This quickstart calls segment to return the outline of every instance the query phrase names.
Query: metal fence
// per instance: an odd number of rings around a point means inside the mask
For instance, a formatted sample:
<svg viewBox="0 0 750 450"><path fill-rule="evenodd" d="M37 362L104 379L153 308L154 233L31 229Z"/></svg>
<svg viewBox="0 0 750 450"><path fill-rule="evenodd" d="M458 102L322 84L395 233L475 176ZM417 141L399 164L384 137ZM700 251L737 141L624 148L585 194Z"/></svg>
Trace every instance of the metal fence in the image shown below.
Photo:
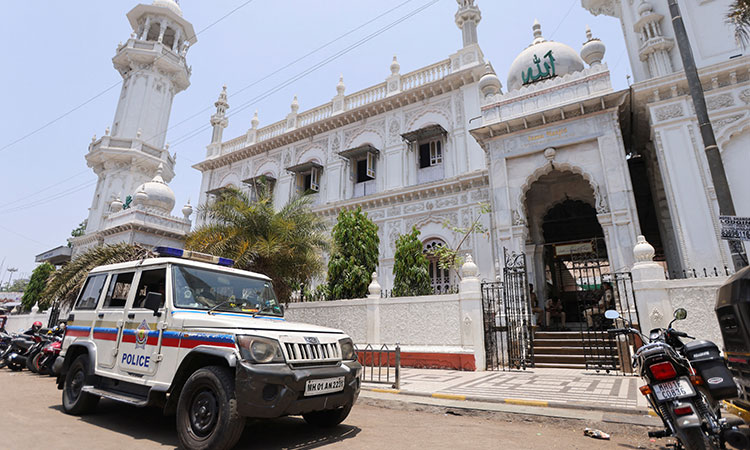
<svg viewBox="0 0 750 450"><path fill-rule="evenodd" d="M713 278L733 275L733 270L726 266L722 268L716 268L718 267L695 269L697 268L684 269L680 271L669 271L665 270L665 277L668 279L681 279L704 278Z"/></svg>
<svg viewBox="0 0 750 450"><path fill-rule="evenodd" d="M371 344L367 344L363 349L359 349L355 344L355 350L358 356L358 360L363 367L362 372L362 382L390 385L394 389L400 389L400 380L401 350L398 344L392 349L385 344L376 349Z"/></svg>

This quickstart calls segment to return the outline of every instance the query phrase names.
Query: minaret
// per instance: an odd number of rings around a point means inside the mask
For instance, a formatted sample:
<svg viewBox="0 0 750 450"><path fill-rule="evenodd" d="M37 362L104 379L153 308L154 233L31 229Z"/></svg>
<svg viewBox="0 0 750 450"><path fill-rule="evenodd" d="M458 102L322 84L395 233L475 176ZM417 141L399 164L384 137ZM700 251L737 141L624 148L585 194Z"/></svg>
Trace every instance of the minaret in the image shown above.
<svg viewBox="0 0 750 450"><path fill-rule="evenodd" d="M207 147L207 158L220 156L223 133L224 129L228 126L228 119L226 116L226 112L229 107L227 99L227 87L224 85L218 99L215 103L216 111L210 118L210 123L213 128L211 142Z"/></svg>
<svg viewBox="0 0 750 450"><path fill-rule="evenodd" d="M457 0L459 8L455 15L455 21L457 26L462 30L463 44L464 47L478 43L477 32L477 26L481 19L481 11L474 4L474 0Z"/></svg>
<svg viewBox="0 0 750 450"><path fill-rule="evenodd" d="M638 7L638 13L639 19L634 25L634 29L639 35L640 43L639 56L641 60L647 63L648 69L651 77L654 78L671 74L673 70L670 52L674 46L674 40L664 36L661 25L664 16L654 12L653 7L648 0L642 0Z"/></svg>
<svg viewBox="0 0 750 450"><path fill-rule="evenodd" d="M474 4L474 0L457 0L458 5L458 9L454 16L455 22L458 27L462 32L462 48L456 53L451 55L452 71L460 70L471 66L484 65L483 54L478 44L477 26L481 19L481 12L478 7Z"/></svg>
<svg viewBox="0 0 750 450"><path fill-rule="evenodd" d="M119 195L127 205L126 198L135 196L137 187L153 178L159 166L163 167L162 177L168 183L174 176L174 159L165 147L165 138L174 96L190 85L191 68L187 65L186 58L188 47L197 41L192 25L183 18L179 4L174 0L154 0L153 4L138 4L126 15L133 31L126 43L118 45L113 61L114 66L123 78L122 87L110 133L109 126L102 138L92 140L86 157L87 163L99 177L93 201L90 209L86 234L98 231L105 216L112 213L110 206Z"/></svg>

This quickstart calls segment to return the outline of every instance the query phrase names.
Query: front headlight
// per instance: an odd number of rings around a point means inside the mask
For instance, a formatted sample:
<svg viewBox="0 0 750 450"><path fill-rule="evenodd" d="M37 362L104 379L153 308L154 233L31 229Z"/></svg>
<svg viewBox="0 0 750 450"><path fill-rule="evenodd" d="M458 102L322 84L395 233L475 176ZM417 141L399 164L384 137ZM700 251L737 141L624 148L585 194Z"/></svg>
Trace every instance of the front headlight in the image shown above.
<svg viewBox="0 0 750 450"><path fill-rule="evenodd" d="M265 364L266 363L283 363L285 360L280 346L277 340L261 337L242 335L244 336L238 336L237 341L240 348L240 352L243 359L255 363Z"/></svg>
<svg viewBox="0 0 750 450"><path fill-rule="evenodd" d="M341 349L342 360L357 360L357 356L355 351L353 342L351 338L345 338L339 340L340 349Z"/></svg>

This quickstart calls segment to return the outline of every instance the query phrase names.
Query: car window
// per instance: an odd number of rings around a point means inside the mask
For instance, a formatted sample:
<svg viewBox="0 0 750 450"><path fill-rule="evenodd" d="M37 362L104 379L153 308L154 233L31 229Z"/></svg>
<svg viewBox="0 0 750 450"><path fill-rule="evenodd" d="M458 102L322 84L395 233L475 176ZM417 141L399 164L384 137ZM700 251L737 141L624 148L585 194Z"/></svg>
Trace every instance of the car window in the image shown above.
<svg viewBox="0 0 750 450"><path fill-rule="evenodd" d="M127 272L113 275L110 281L109 287L103 306L105 308L122 308L124 307L131 288L135 272Z"/></svg>
<svg viewBox="0 0 750 450"><path fill-rule="evenodd" d="M89 276L85 283L75 307L77 309L95 309L102 291L107 274L96 274L98 275Z"/></svg>
<svg viewBox="0 0 750 450"><path fill-rule="evenodd" d="M132 308L144 308L144 303L148 293L157 293L161 295L161 303L160 307L164 307L165 296L166 274L166 268L158 268L160 269L144 270L141 274L141 276L136 293L136 298Z"/></svg>

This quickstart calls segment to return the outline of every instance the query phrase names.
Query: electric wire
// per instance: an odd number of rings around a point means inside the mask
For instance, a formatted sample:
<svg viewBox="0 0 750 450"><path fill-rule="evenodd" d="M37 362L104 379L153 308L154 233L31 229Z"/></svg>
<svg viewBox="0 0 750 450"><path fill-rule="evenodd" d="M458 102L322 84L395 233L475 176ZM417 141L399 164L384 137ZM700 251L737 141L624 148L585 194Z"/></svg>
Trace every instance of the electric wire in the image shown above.
<svg viewBox="0 0 750 450"><path fill-rule="evenodd" d="M369 41L421 12L440 1L441 0L431 0L431 1L410 12L358 41L326 58L305 70L293 76L235 108L233 112L226 116L230 118L251 106L310 74L357 48ZM178 137L171 147L172 148L186 142L211 128L210 123L193 130Z"/></svg>
<svg viewBox="0 0 750 450"><path fill-rule="evenodd" d="M314 49L268 74L235 91L228 95L230 99L236 96L250 88L266 80L312 55L326 48L348 36L360 30L370 24L398 9L415 0L407 0L382 13L324 44ZM210 105L202 109L172 125L164 131L152 136L151 139L163 136L168 132L188 121L210 110L212 110Z"/></svg>
<svg viewBox="0 0 750 450"><path fill-rule="evenodd" d="M78 105L53 119L47 122L41 126L0 148L1 152L30 137L87 105L116 87L122 84L123 80L119 81L106 88ZM243 3L215 21L185 40L189 41L211 28L237 11L242 8L253 2L255 0L248 0ZM166 56L166 54L161 54L153 61L155 62ZM136 73L146 69L140 69L133 73Z"/></svg>
<svg viewBox="0 0 750 450"><path fill-rule="evenodd" d="M24 196L20 198L5 204L0 205L0 211L10 206L29 199L39 194L59 185L64 183L85 173L89 172L88 168L84 170L73 175L65 179L50 185L35 192Z"/></svg>
<svg viewBox="0 0 750 450"><path fill-rule="evenodd" d="M92 181L88 181L82 184L77 185L53 196L42 199L31 203L9 208L4 210L0 210L0 214L7 214L17 212L52 202L95 185L99 181L96 180Z"/></svg>

